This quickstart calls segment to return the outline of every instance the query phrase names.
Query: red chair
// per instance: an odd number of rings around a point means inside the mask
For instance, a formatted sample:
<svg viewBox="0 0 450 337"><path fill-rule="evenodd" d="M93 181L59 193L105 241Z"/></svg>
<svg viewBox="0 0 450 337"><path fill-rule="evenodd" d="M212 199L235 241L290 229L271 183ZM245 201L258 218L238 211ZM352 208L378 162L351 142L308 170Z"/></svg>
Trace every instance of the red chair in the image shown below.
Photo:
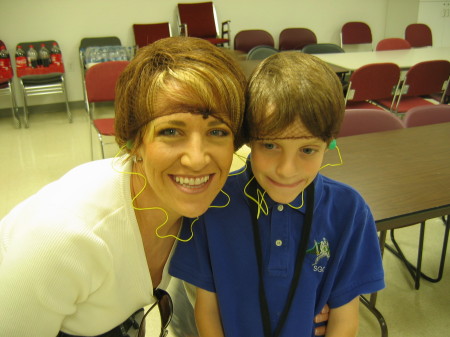
<svg viewBox="0 0 450 337"><path fill-rule="evenodd" d="M450 62L446 60L435 60L422 62L415 65L408 70L402 83L397 92L395 99L395 104L392 111L398 113L403 113L416 106L427 105L434 105L434 103L427 98L436 93L440 93L441 97L440 102L444 100L445 93L448 88L450 77ZM387 104L387 101L381 101L382 104Z"/></svg>
<svg viewBox="0 0 450 337"><path fill-rule="evenodd" d="M404 128L404 125L400 119L393 114L384 110L368 109L346 109L343 122L338 137L342 137L384 131L394 130Z"/></svg>
<svg viewBox="0 0 450 337"><path fill-rule="evenodd" d="M421 47L432 46L432 34L431 30L428 25L420 23L415 23L407 26L405 30L405 39L410 43L412 47Z"/></svg>
<svg viewBox="0 0 450 337"><path fill-rule="evenodd" d="M164 38L170 37L172 36L170 24L167 22L162 23L140 24L133 24L133 29L135 40L136 45L141 48L158 40Z"/></svg>
<svg viewBox="0 0 450 337"><path fill-rule="evenodd" d="M407 40L399 38L387 38L378 42L378 43L376 47L376 51L397 50L408 49L412 48L410 44Z"/></svg>
<svg viewBox="0 0 450 337"><path fill-rule="evenodd" d="M271 34L264 30L254 29L256 30L246 30L240 31L235 35L234 42L234 49L247 53L254 47L262 45L274 47L274 40Z"/></svg>
<svg viewBox="0 0 450 337"><path fill-rule="evenodd" d="M412 127L433 124L450 122L450 105L442 104L437 105L427 106L419 106L411 109L406 112L404 116L403 121L406 127Z"/></svg>
<svg viewBox="0 0 450 337"><path fill-rule="evenodd" d="M178 21L180 29L180 35L196 37L208 40L215 45L229 44L229 28L230 22L229 20L222 22L222 30L219 38L219 31L216 11L213 2L203 2L201 3L180 3L177 5L178 13Z"/></svg>
<svg viewBox="0 0 450 337"><path fill-rule="evenodd" d="M11 108L14 125L19 129L21 125L20 120L18 114L18 107L16 102L15 95L13 80L13 74L10 57L7 61L10 65L8 67L0 68L0 96L8 96L10 100L11 104ZM0 39L0 48L3 47L6 49L6 45Z"/></svg>
<svg viewBox="0 0 450 337"><path fill-rule="evenodd" d="M288 50L301 50L305 46L311 44L317 44L317 38L313 31L306 28L288 28L280 32L279 38L279 51Z"/></svg>
<svg viewBox="0 0 450 337"><path fill-rule="evenodd" d="M346 109L374 109L385 110L384 106L389 109L393 105L395 93L399 83L400 75L400 69L395 63L376 63L363 66L354 71L350 76L348 89L346 95ZM377 106L382 99L387 101L390 100L389 104L384 103L383 107Z"/></svg>
<svg viewBox="0 0 450 337"><path fill-rule="evenodd" d="M347 22L342 26L340 35L341 39L341 47L352 45L367 45L371 51L372 49L372 37L371 30L368 24L361 22Z"/></svg>
<svg viewBox="0 0 450 337"><path fill-rule="evenodd" d="M129 63L129 61L107 61L109 62L98 63L87 69L85 76L85 83L88 103L88 113L92 125L96 130L101 147L102 158L104 158L104 149L103 136L115 136L114 123L114 118L95 118L94 115L95 103L100 102L115 101L115 89L116 83L120 75ZM91 160L93 158L92 134L90 131L91 151Z"/></svg>

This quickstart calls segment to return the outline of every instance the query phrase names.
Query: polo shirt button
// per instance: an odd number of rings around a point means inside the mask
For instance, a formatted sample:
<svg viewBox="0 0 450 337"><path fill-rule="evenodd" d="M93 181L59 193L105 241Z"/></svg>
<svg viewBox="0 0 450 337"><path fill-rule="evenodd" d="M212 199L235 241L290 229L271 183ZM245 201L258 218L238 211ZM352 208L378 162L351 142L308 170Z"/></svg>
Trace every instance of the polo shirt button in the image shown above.
<svg viewBox="0 0 450 337"><path fill-rule="evenodd" d="M277 210L281 212L281 210L282 212L284 208L283 205L278 205L277 208Z"/></svg>
<svg viewBox="0 0 450 337"><path fill-rule="evenodd" d="M282 246L283 243L282 240L276 240L275 244L277 245L275 246L279 246L277 247Z"/></svg>

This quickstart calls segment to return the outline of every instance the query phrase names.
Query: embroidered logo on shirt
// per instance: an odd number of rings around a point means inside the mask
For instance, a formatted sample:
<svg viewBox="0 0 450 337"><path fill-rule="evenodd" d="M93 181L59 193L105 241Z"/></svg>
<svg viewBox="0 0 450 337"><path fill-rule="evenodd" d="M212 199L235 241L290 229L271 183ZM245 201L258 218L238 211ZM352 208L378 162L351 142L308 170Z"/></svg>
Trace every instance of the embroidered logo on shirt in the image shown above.
<svg viewBox="0 0 450 337"><path fill-rule="evenodd" d="M325 237L319 242L318 243L315 239L314 242L314 246L311 248L307 250L307 253L316 255L315 262L311 265L313 266L313 270L317 272L324 272L325 268L325 266L323 265L319 265L319 262L326 257L327 261L330 257L330 250L328 241Z"/></svg>

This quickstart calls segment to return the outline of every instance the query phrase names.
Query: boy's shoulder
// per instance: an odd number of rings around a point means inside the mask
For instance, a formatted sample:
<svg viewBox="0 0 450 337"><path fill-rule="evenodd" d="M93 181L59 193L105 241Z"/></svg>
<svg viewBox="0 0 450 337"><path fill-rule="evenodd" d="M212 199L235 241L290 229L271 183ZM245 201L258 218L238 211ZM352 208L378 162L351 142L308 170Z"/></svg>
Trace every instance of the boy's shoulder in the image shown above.
<svg viewBox="0 0 450 337"><path fill-rule="evenodd" d="M342 204L364 204L366 203L362 196L356 189L351 186L339 181L329 178L329 177L318 174L316 181L316 190L321 198L332 199L335 203Z"/></svg>

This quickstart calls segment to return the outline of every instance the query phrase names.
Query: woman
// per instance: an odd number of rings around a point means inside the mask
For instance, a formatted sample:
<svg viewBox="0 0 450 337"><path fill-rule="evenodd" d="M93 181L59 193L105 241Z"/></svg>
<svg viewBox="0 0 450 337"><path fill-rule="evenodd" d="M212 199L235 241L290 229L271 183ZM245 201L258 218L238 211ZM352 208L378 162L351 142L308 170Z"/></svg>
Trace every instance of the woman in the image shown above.
<svg viewBox="0 0 450 337"><path fill-rule="evenodd" d="M174 247L177 237L184 216L194 218L205 212L226 181L234 152L241 144L239 135L244 107L244 76L232 58L208 42L192 38L168 38L141 49L125 70L117 84L116 111L116 139L125 154L118 158L92 162L73 169L60 179L48 185L13 209L0 223L0 336L92 336L123 331L125 321L140 308L154 302L153 292L155 288L165 289L169 281L166 265Z"/></svg>

